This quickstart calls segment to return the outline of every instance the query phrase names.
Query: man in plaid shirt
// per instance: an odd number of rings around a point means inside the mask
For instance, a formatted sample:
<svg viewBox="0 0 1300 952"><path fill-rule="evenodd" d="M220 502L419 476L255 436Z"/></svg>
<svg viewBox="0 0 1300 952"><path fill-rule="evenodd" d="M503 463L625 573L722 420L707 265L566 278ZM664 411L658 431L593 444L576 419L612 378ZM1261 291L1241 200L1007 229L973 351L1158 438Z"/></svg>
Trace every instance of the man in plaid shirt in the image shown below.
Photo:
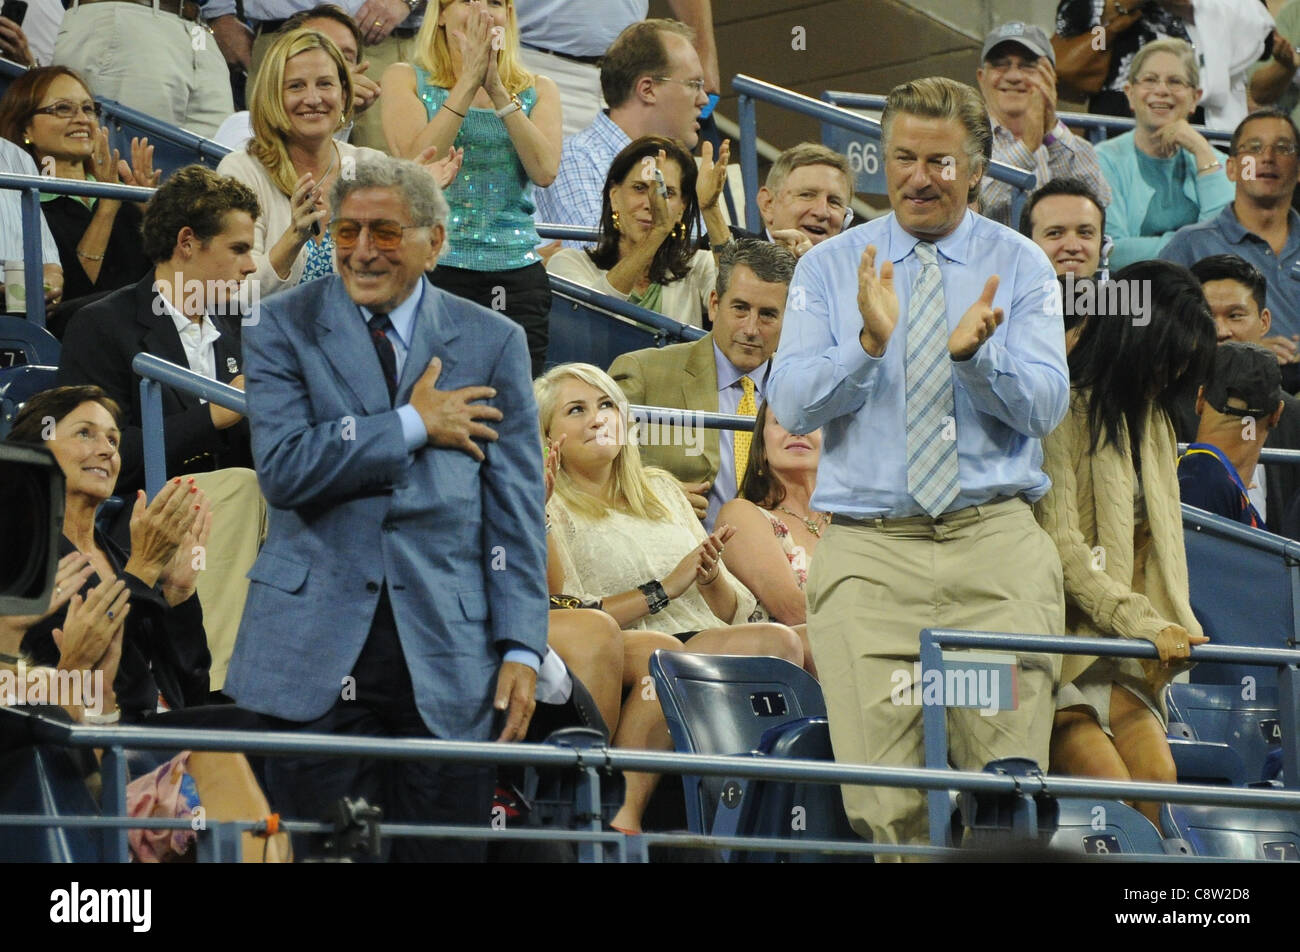
<svg viewBox="0 0 1300 952"><path fill-rule="evenodd" d="M1088 141L1074 134L1056 117L1056 89L1055 58L1048 35L1037 26L1013 20L994 29L986 37L977 78L991 120L993 132L993 159L1035 173L1039 188L1052 178L1073 177L1087 184L1106 207L1110 202L1110 188L1103 176L1094 149ZM981 212L987 217L1010 226L1012 186L986 176L981 193Z"/></svg>

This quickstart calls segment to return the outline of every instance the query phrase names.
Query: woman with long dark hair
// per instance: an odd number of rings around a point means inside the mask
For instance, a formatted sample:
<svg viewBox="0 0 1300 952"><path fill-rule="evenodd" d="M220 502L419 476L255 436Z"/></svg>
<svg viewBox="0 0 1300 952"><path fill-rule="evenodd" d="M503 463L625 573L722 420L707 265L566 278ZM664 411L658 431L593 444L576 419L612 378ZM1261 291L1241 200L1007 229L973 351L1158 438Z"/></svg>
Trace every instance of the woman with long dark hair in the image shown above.
<svg viewBox="0 0 1300 952"><path fill-rule="evenodd" d="M731 238L717 203L730 150L725 142L716 164L708 160L712 153L706 151L705 164L699 173L691 156L672 139L647 135L631 142L613 160L604 184L598 243L592 250L564 249L554 254L546 265L549 272L652 310L685 324L702 327L710 293L716 284L717 268L712 253L697 249L696 227L702 211L715 250Z"/></svg>
<svg viewBox="0 0 1300 952"><path fill-rule="evenodd" d="M1159 650L1159 661L1068 656L1064 660L1051 748L1051 771L1109 779L1176 782L1176 772L1166 739L1164 689L1193 645L1207 641L1190 607L1171 411L1205 376L1216 348L1216 327L1196 279L1184 268L1162 261L1147 261L1124 268L1100 297L1117 305L1113 312L1091 316L1069 358L1072 391L1070 411L1060 426L1043 441L1044 467L1053 485L1036 507L1036 516L1058 546L1064 571L1067 630L1073 634L1150 640ZM1157 823L1159 803L1139 803L1138 808Z"/></svg>

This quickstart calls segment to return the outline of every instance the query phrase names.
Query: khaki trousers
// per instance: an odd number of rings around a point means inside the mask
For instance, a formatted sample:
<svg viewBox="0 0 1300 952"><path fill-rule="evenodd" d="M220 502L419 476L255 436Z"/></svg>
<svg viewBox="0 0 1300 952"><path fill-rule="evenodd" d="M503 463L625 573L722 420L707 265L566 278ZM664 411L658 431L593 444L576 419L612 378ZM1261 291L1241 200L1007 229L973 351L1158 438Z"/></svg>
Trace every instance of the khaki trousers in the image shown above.
<svg viewBox="0 0 1300 952"><path fill-rule="evenodd" d="M924 766L921 705L894 701L912 699L913 665L919 658L919 631L940 627L1027 634L1061 634L1065 628L1062 571L1056 548L1023 501L1016 499L949 513L937 521L923 518L831 526L818 548L807 582L808 632L827 703L831 736L837 762L910 767ZM1054 707L1053 692L1061 657L1023 654L1019 659L1018 708L986 716L977 709L950 709L947 716L950 762L960 769L980 770L991 760L1014 756L1031 757L1046 769ZM928 842L925 793L919 789L842 787L845 809L855 830L879 843Z"/></svg>
<svg viewBox="0 0 1300 952"><path fill-rule="evenodd" d="M381 83L384 71L396 62L413 62L415 50L415 36L403 39L391 34L377 44L364 47L360 52L361 61L370 63L365 76ZM380 99L376 100L366 111L354 117L354 125L349 140L351 144L375 149L386 153L390 152L382 128L382 93ZM277 33L259 33L254 40L248 79L248 89L251 94L254 78L269 47L276 37Z"/></svg>
<svg viewBox="0 0 1300 952"><path fill-rule="evenodd" d="M251 568L267 532L267 509L253 470L245 468L228 468L193 475L196 483L208 496L214 516L212 530L205 550L203 570L199 572L196 588L203 612L203 622L212 659L210 671L210 689L216 691L222 688L235 643L249 585L246 575Z"/></svg>

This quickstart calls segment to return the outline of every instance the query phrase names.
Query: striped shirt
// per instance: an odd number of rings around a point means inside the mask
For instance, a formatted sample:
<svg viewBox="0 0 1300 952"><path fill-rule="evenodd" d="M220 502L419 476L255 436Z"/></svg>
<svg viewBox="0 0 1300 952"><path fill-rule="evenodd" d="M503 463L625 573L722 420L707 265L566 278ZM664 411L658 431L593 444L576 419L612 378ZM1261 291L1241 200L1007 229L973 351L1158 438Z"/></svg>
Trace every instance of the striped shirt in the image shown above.
<svg viewBox="0 0 1300 952"><path fill-rule="evenodd" d="M565 138L557 177L549 187L533 191L536 208L534 218L537 223L562 224L598 228L605 180L613 159L633 140L602 111L590 126L575 135ZM584 248L585 243L565 241L565 247Z"/></svg>
<svg viewBox="0 0 1300 952"><path fill-rule="evenodd" d="M21 205L21 191L14 189L0 189L0 261L20 261L24 259ZM33 158L17 145L0 136L0 172L35 176L39 174ZM46 264L62 265L56 243L43 215L38 215L41 232L42 262Z"/></svg>
<svg viewBox="0 0 1300 952"><path fill-rule="evenodd" d="M1110 187L1104 177L1095 151L1087 140L1074 134L1058 119L1049 137L1033 153L1012 131L993 123L993 159L1034 173L1039 188L1054 178L1072 177L1080 180L1094 192L1103 207L1109 206L1111 199ZM981 186L981 208L984 216L1017 229L1020 223L1010 221L1012 194L1012 187L1007 183L995 180L986 175Z"/></svg>

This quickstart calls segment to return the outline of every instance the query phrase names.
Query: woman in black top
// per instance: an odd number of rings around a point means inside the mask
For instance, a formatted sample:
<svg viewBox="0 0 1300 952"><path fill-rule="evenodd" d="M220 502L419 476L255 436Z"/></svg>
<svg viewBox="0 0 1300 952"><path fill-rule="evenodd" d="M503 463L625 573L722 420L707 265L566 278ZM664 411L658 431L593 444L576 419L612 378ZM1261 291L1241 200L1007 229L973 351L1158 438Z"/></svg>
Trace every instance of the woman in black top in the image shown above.
<svg viewBox="0 0 1300 952"><path fill-rule="evenodd" d="M95 528L95 511L112 494L119 470L120 410L97 386L59 387L34 396L19 414L7 439L11 442L43 445L55 456L65 477L65 507L60 556L79 551L87 557L93 572L81 582L83 599L102 579L121 578L130 593L131 612L126 622L120 665L113 685L124 721L138 721L161 709L189 708L208 702L210 658L199 601L193 590L212 519L205 495L189 481L173 480L146 506L143 492L136 496L130 525L131 551L126 553ZM51 631L64 625L65 608L30 628L22 640L22 652L37 664L54 665L60 656Z"/></svg>
<svg viewBox="0 0 1300 952"><path fill-rule="evenodd" d="M0 134L29 151L44 176L154 187L160 176L152 167L153 148L146 139L133 140L130 165L109 148L107 129L99 124L100 106L93 99L85 82L72 70L59 66L32 69L13 80L0 103ZM43 194L42 210L59 249L64 275L64 301L96 292L113 290L139 280L151 266L141 247L140 229L141 209L134 204L113 200Z"/></svg>
<svg viewBox="0 0 1300 952"><path fill-rule="evenodd" d="M1128 117L1133 115L1123 91L1133 55L1145 44L1158 39L1175 38L1191 42L1183 17L1193 6L1189 0L1059 0L1056 15L1056 34L1065 39L1093 31L1096 26L1110 27L1112 21L1119 20L1115 27L1106 31L1111 52L1109 69L1100 91L1089 98L1088 109L1089 113ZM1203 111L1199 106L1189 120L1194 123L1203 122Z"/></svg>

